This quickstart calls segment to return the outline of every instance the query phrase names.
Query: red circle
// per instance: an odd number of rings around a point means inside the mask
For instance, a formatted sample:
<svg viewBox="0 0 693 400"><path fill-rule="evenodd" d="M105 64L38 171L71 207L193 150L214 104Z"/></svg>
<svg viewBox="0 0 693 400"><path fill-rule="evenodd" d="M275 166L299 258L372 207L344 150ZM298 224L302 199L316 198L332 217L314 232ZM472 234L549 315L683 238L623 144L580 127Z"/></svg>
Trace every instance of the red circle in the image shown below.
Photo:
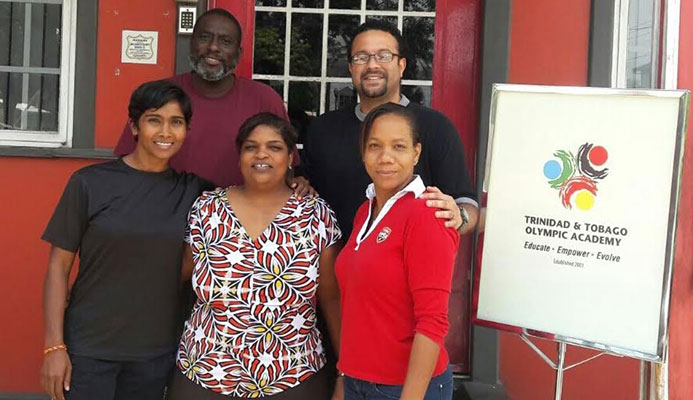
<svg viewBox="0 0 693 400"><path fill-rule="evenodd" d="M594 146L590 151L588 155L589 161L596 166L600 166L604 164L608 159L608 155L607 151L604 147L600 146Z"/></svg>

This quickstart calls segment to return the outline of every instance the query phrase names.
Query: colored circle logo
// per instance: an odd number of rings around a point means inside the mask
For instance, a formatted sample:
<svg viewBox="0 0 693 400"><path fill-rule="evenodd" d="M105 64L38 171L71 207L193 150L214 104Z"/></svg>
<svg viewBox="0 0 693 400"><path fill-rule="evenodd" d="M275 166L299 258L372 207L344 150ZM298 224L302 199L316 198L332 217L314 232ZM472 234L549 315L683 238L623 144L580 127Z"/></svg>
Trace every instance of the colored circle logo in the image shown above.
<svg viewBox="0 0 693 400"><path fill-rule="evenodd" d="M601 146L595 146L589 151L588 156L589 161L593 164L597 166L601 166L606 162L608 158L608 154L605 148Z"/></svg>
<svg viewBox="0 0 693 400"><path fill-rule="evenodd" d="M585 211L590 210L594 206L595 196L594 194L587 190L580 190L575 196L575 204L578 209Z"/></svg>
<svg viewBox="0 0 693 400"><path fill-rule="evenodd" d="M554 160L549 160L544 165L544 173L545 177L551 180L555 179L559 177L562 171L562 167L560 163Z"/></svg>
<svg viewBox="0 0 693 400"><path fill-rule="evenodd" d="M543 167L543 172L551 188L558 190L559 197L564 207L570 209L574 206L581 211L588 211L594 207L597 193L597 183L605 178L608 174L608 168L602 167L608 161L608 151L602 146L595 146L589 142L579 146L577 153L564 150L558 150L552 155L556 158L546 161Z"/></svg>

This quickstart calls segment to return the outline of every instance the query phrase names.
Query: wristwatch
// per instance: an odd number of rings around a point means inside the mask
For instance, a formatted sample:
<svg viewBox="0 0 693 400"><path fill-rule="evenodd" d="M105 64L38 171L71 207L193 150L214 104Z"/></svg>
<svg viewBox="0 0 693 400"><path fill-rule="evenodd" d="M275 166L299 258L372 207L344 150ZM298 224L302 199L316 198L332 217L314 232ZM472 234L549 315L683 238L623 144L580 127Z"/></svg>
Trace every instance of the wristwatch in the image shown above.
<svg viewBox="0 0 693 400"><path fill-rule="evenodd" d="M464 203L460 203L459 202L458 207L460 211L460 215L462 220L462 224L457 228L457 233L461 233L463 229L469 222L469 215L467 211L463 206Z"/></svg>

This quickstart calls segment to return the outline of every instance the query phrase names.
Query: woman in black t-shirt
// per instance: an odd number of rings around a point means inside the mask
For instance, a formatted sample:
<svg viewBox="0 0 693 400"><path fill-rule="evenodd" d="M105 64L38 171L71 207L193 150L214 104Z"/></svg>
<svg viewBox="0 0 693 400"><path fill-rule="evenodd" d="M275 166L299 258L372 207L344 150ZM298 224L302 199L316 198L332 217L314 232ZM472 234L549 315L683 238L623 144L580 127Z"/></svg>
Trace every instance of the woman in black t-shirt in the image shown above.
<svg viewBox="0 0 693 400"><path fill-rule="evenodd" d="M167 80L144 83L132 93L128 109L131 128L137 140L136 150L120 159L83 168L73 174L42 237L52 245L44 285L45 350L41 376L44 389L55 399L161 399L173 364L177 338L180 271L188 209L207 184L194 175L178 173L169 168L169 160L182 146L192 114L190 101L182 89ZM74 286L69 289L69 276L77 253L81 260Z"/></svg>

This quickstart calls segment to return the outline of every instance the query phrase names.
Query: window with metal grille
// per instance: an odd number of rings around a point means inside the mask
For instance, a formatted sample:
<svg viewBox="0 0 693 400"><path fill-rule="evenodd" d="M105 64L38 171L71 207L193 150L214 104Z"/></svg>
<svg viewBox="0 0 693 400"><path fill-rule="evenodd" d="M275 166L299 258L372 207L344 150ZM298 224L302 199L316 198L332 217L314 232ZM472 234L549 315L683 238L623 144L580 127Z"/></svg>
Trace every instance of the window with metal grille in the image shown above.
<svg viewBox="0 0 693 400"><path fill-rule="evenodd" d="M75 0L20 0L14 1L0 0L0 145L59 147L70 144L71 106L72 89L71 68L74 63L74 52L71 45L74 41Z"/></svg>
<svg viewBox="0 0 693 400"><path fill-rule="evenodd" d="M356 102L356 93L352 86L347 63L347 45L357 27L366 20L381 19L389 21L401 30L408 46L407 64L402 83L402 92L412 101L430 106L432 82L435 9L435 0L256 0L253 78L269 84L280 94L288 105L293 121L297 115L315 116Z"/></svg>

